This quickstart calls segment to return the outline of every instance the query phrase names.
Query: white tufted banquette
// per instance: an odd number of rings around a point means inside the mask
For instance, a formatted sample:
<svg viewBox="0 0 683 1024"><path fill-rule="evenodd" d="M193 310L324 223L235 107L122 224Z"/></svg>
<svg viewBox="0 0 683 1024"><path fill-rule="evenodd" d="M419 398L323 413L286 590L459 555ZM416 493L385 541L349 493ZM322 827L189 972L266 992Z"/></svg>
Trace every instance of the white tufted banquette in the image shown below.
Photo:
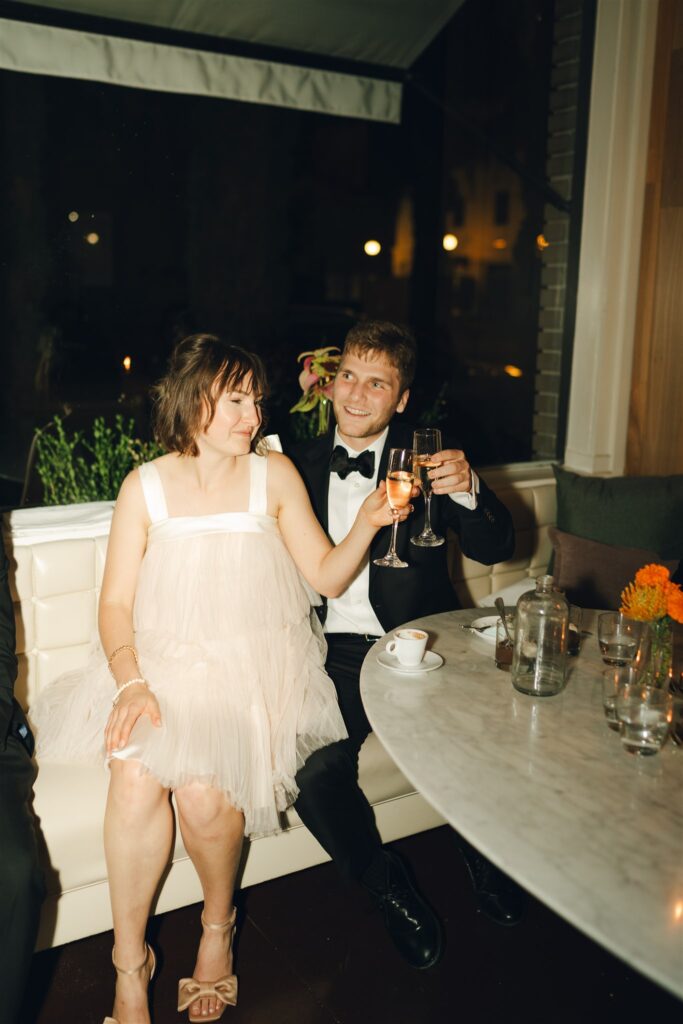
<svg viewBox="0 0 683 1024"><path fill-rule="evenodd" d="M17 698L28 708L35 693L64 671L84 664L96 629L96 608L105 555L111 504L99 503L71 508L16 511L5 516L5 544L11 564L11 588L15 606L19 663ZM39 822L48 889L37 948L48 948L111 928L111 920L102 838L102 824L108 778L106 768L48 764L40 766L35 791L35 809ZM455 542L450 545L449 557L452 577L463 607L483 603L491 592L546 569L551 551L546 531L555 519L555 484L544 476L514 481L501 472L486 478L512 512L517 531L517 547L513 560L489 568L461 557ZM407 782L372 734L361 751L361 783L376 812L379 829L386 842L442 824L442 819ZM327 856L293 813L289 812L284 833L252 842L246 851L240 885L247 886L322 862ZM170 868L161 885L155 908L160 913L201 900L199 884L178 834Z"/></svg>

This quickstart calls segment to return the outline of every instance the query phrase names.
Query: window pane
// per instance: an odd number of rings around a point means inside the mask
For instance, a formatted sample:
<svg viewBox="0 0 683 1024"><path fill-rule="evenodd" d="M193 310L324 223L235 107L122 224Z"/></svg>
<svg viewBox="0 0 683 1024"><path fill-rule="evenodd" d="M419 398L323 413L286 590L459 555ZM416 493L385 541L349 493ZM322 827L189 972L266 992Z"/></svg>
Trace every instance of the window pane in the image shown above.
<svg viewBox="0 0 683 1024"><path fill-rule="evenodd" d="M142 436L148 431L150 385L159 377L174 341L194 330L222 332L264 356L272 380L271 427L285 435L302 422L287 412L299 397L297 354L306 348L341 343L348 327L360 317L408 321L419 333L420 365L408 414L413 421L440 424L477 465L554 456L562 426L563 375L567 375L567 274L571 268L574 203L582 168L576 128L586 116L580 92L581 0L467 0L414 67L405 88L402 125L394 126L223 101L0 71L0 103L4 157L0 170L0 213L5 227L0 279L3 374L0 383L0 476L21 480L33 431L59 412L76 428L119 412L133 416ZM14 501L17 484L0 492L0 505Z"/></svg>

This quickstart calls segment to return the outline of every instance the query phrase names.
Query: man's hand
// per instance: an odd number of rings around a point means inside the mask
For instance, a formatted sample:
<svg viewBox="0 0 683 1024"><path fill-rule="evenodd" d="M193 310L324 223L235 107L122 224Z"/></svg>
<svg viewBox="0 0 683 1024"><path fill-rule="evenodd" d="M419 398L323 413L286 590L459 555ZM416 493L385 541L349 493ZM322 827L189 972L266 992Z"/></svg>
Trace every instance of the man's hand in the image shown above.
<svg viewBox="0 0 683 1024"><path fill-rule="evenodd" d="M470 493L472 488L472 477L471 468L463 451L454 449L447 449L434 454L430 461L440 463L437 467L429 472L429 476L432 481L432 490L434 494Z"/></svg>

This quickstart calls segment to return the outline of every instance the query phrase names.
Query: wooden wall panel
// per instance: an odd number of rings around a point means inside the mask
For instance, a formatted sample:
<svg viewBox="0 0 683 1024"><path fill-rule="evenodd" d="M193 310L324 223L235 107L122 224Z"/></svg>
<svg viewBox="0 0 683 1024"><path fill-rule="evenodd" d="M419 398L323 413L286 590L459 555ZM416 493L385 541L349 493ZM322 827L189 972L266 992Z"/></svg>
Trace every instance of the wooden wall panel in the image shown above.
<svg viewBox="0 0 683 1024"><path fill-rule="evenodd" d="M683 205L683 122L683 43L681 48L674 50L671 56L666 135L667 142L662 179L662 204L663 208ZM683 1L678 0L681 12L683 12ZM683 13L679 19L683 22Z"/></svg>
<svg viewBox="0 0 683 1024"><path fill-rule="evenodd" d="M657 277L653 323L653 341L647 377L647 398L645 409L642 460L637 472L662 474L683 472L683 205L677 207L663 208L667 214L661 219L657 259Z"/></svg>
<svg viewBox="0 0 683 1024"><path fill-rule="evenodd" d="M641 256L626 466L628 475L683 473L683 0L660 0L656 49Z"/></svg>

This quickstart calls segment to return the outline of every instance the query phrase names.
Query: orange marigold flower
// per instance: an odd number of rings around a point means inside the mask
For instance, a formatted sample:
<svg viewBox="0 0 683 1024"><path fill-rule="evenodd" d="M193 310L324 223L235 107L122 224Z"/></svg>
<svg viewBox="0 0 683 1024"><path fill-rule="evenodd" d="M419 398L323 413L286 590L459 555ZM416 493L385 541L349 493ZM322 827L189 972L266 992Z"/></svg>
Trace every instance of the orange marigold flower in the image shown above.
<svg viewBox="0 0 683 1024"><path fill-rule="evenodd" d="M669 570L664 566L652 563L642 567L636 574L634 583L638 586L645 586L656 587L668 583L670 576Z"/></svg>
<svg viewBox="0 0 683 1024"><path fill-rule="evenodd" d="M683 623L683 593L677 586L672 586L668 596L667 607L667 613L671 618L680 623Z"/></svg>
<svg viewBox="0 0 683 1024"><path fill-rule="evenodd" d="M621 594L622 603L620 611L629 617L637 620L646 621L660 618L667 614L667 591L659 586L640 586L630 583Z"/></svg>

